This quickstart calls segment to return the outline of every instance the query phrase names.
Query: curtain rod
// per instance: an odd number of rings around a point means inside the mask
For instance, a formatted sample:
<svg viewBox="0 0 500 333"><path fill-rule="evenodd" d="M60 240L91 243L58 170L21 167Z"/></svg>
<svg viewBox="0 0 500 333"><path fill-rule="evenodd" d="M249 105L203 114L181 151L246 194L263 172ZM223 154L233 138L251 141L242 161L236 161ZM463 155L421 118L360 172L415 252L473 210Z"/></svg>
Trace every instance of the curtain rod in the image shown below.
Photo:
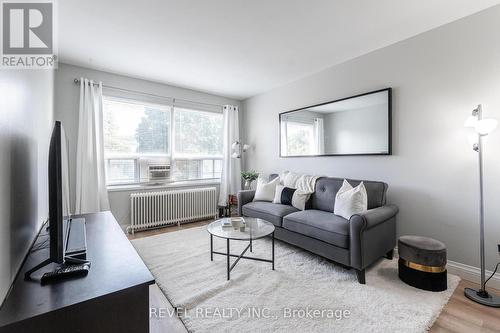
<svg viewBox="0 0 500 333"><path fill-rule="evenodd" d="M193 103L208 105L210 106L223 107L223 105L200 102L177 98L166 96L154 94L138 91L127 89L103 84L101 85L105 88L123 91L126 92L140 94L148 96L171 99L175 101L176 100L188 102ZM72 81L76 84L80 84L80 79L76 78ZM97 85L98 83L96 82L92 82L92 84Z"/></svg>

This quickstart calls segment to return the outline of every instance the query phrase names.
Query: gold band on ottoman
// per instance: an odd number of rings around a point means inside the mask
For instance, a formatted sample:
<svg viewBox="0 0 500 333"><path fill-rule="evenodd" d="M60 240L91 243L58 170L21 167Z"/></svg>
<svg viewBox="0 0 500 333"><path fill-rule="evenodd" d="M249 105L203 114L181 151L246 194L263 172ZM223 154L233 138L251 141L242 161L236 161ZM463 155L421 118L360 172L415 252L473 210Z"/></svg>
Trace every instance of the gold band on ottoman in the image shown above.
<svg viewBox="0 0 500 333"><path fill-rule="evenodd" d="M446 265L442 266L428 266L414 263L400 258L401 263L407 267L416 270L429 273L441 273L445 271L446 271Z"/></svg>

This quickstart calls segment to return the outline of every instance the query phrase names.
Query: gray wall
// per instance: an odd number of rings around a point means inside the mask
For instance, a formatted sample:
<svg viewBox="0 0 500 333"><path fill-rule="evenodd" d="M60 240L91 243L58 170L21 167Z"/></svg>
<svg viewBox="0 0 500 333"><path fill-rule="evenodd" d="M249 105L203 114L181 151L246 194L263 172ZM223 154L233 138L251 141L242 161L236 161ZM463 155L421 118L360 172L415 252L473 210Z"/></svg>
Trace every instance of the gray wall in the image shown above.
<svg viewBox="0 0 500 333"><path fill-rule="evenodd" d="M122 88L130 90L200 102L216 104L228 104L241 106L239 101L192 90L167 85L114 74L65 64L60 64L55 76L55 118L62 121L69 142L70 194L71 209L74 210L75 198L76 150L78 127L79 86L73 83L74 78L84 77L98 81L102 81L104 85ZM129 197L130 191L114 191L109 193L111 210L121 225L125 225L129 223L130 205Z"/></svg>
<svg viewBox="0 0 500 333"><path fill-rule="evenodd" d="M31 244L41 225L48 218L48 194L47 173L48 147L53 124L53 72L44 70L0 70L0 231L0 300L3 300Z"/></svg>
<svg viewBox="0 0 500 333"><path fill-rule="evenodd" d="M249 99L244 102L244 123L246 139L253 147L246 159L248 168L264 172L287 170L342 177L386 181L389 185L388 200L401 208L398 218L398 234L414 234L435 237L448 245L449 259L474 266L479 266L478 223L478 172L477 157L466 140L470 131L463 127L464 120L478 103L484 104L485 116L500 119L500 5L485 11L371 53L261 95ZM393 87L393 156L376 157L279 158L278 113L386 87ZM500 129L490 136L485 149L486 246L488 270L492 268L499 259L495 245L500 242L500 205L496 204L500 193Z"/></svg>

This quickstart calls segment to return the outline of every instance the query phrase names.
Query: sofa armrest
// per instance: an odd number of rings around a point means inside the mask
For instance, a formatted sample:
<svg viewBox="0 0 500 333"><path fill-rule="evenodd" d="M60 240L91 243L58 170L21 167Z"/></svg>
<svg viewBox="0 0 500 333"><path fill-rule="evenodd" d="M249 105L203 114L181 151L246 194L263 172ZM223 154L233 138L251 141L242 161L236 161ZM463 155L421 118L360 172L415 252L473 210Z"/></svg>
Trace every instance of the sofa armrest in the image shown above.
<svg viewBox="0 0 500 333"><path fill-rule="evenodd" d="M351 266L359 270L365 268L394 248L396 244L396 216L399 210L397 206L393 205L388 205L369 210L361 214L353 215L350 220L350 250Z"/></svg>
<svg viewBox="0 0 500 333"><path fill-rule="evenodd" d="M353 215L350 220L351 228L351 232L354 225L358 229L369 229L393 217L397 214L399 210L397 206L393 205L386 205L374 209L368 210L364 213L358 214Z"/></svg>
<svg viewBox="0 0 500 333"><path fill-rule="evenodd" d="M243 216L242 211L242 207L246 204L253 201L254 196L255 194L255 190L242 190L237 193L238 210L238 214L239 216Z"/></svg>

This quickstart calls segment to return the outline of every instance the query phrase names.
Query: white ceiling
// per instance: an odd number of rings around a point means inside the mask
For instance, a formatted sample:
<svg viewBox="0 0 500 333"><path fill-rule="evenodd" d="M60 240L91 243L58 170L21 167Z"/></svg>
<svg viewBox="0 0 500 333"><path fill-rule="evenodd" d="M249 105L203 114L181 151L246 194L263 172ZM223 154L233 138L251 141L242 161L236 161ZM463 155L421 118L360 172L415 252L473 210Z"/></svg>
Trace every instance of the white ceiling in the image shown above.
<svg viewBox="0 0 500 333"><path fill-rule="evenodd" d="M334 65L402 40L497 4L499 0L283 0L70 0L59 1L59 56L61 62L97 69L208 92L238 99L244 99L296 80Z"/></svg>

